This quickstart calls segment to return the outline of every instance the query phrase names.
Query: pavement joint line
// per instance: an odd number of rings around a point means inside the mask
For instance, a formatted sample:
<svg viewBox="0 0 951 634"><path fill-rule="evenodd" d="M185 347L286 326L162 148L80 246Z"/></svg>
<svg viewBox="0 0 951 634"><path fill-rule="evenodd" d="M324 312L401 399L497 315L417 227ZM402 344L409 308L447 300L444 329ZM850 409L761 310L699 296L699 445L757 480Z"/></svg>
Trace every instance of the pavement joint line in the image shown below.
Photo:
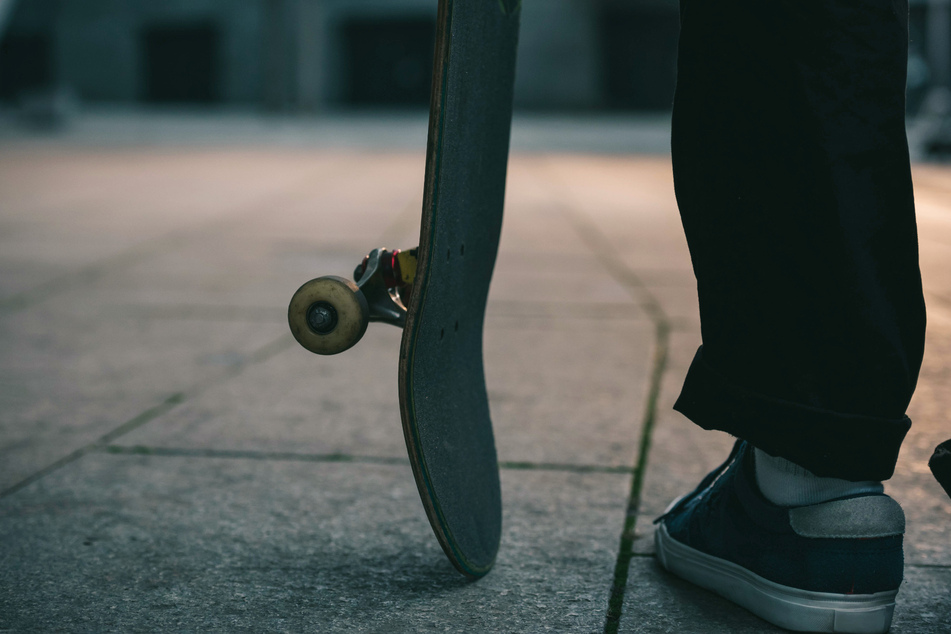
<svg viewBox="0 0 951 634"><path fill-rule="evenodd" d="M240 374L248 367L262 362L292 347L294 340L288 332L269 342L246 356L243 361L207 379L198 382L190 389L174 393L91 442L75 450L0 492L0 499L5 498L91 453L100 451L122 436L151 422L178 406L214 387L224 383Z"/></svg>
<svg viewBox="0 0 951 634"><path fill-rule="evenodd" d="M940 564L918 563L905 563L905 568L928 569L951 570L951 564Z"/></svg>
<svg viewBox="0 0 951 634"><path fill-rule="evenodd" d="M667 365L672 321L657 298L636 272L623 261L614 245L597 225L576 203L569 206L572 196L562 185L558 206L583 243L613 278L630 292L634 300L644 311L654 326L654 355L634 470L611 588L603 634L617 634L621 620L633 548L634 536L653 433L663 378ZM556 188L561 181L552 178L550 184Z"/></svg>
<svg viewBox="0 0 951 634"><path fill-rule="evenodd" d="M630 291L639 307L644 310L651 320L658 323L669 321L668 317L662 306L645 282L623 262L612 243L592 221L576 210L566 210L566 214L574 229L584 243L595 255L597 259L613 278Z"/></svg>
<svg viewBox="0 0 951 634"><path fill-rule="evenodd" d="M288 461L318 463L370 463L392 465L408 465L408 458L404 457L360 455L341 453L311 454L292 452L242 450L163 447L136 445L119 445L109 444L96 447L97 452L115 455L128 455L170 457L182 457L255 460L266 461Z"/></svg>
<svg viewBox="0 0 951 634"><path fill-rule="evenodd" d="M668 362L670 332L666 322L661 321L655 324L655 353L639 443L637 460L633 475L626 513L624 527L622 531L604 629L604 634L617 634L623 611L623 606L635 538L635 531L654 427L657 419L656 415L662 384L662 380Z"/></svg>
<svg viewBox="0 0 951 634"><path fill-rule="evenodd" d="M584 473L623 474L632 474L634 471L633 467L605 465L591 465L564 463L546 463L506 461L499 462L500 469L507 470L524 470L557 471L563 472Z"/></svg>
<svg viewBox="0 0 951 634"><path fill-rule="evenodd" d="M78 286L93 284L103 276L159 254L166 248L186 243L213 231L259 213L264 209L269 209L291 201L306 198L314 184L314 174L308 173L297 186L289 187L285 185L257 197L251 202L246 203L237 211L225 212L210 219L185 227L181 227L131 246L119 252L55 277L24 290L0 298L0 316L15 313L39 304L53 296Z"/></svg>
<svg viewBox="0 0 951 634"><path fill-rule="evenodd" d="M146 456L239 459L269 461L290 461L316 463L367 463L393 465L408 465L408 457L359 455L339 452L321 454L290 452L231 449L187 448L105 444L93 447L91 451L116 455L137 455ZM604 465L503 461L499 463L499 469L516 471L529 470L580 473L621 474L630 474L634 470L630 467Z"/></svg>
<svg viewBox="0 0 951 634"><path fill-rule="evenodd" d="M184 401L184 393L175 393L160 403L149 408L95 441L77 449L58 460L21 480L10 487L0 492L0 499L7 497L26 487L95 450L99 446L107 443L126 432L136 428L162 415ZM123 433L116 433L123 429Z"/></svg>

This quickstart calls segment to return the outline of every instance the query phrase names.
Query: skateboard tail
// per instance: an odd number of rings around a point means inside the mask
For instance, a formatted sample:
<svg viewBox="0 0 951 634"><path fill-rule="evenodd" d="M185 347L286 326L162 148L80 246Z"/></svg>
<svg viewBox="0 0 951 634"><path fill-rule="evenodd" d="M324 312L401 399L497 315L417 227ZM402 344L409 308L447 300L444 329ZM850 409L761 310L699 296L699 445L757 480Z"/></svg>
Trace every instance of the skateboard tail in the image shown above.
<svg viewBox="0 0 951 634"><path fill-rule="evenodd" d="M403 425L410 459L425 511L439 543L447 557L457 570L470 578L477 579L488 573L495 563L501 536L501 499L497 466L491 432L482 447L475 452L479 457L477 468L471 472L454 460L428 459L439 452L425 451L427 443L417 425ZM471 453L464 447L460 447L461 453ZM405 403L407 407L414 408L414 403Z"/></svg>

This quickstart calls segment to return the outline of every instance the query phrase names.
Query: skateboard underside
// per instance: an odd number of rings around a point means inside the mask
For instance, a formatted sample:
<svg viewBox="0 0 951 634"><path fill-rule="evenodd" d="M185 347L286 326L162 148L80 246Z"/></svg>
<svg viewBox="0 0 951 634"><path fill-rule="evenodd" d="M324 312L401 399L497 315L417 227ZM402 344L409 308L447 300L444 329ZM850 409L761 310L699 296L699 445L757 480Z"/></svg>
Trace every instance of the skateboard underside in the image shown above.
<svg viewBox="0 0 951 634"><path fill-rule="evenodd" d="M410 460L425 511L441 546L456 568L470 577L481 577L491 569L498 550L501 532L501 498L497 460L484 377L482 351L484 313L501 230L510 131L520 0L440 0L419 249L404 252L373 249L354 273L355 282L331 275L307 281L293 296L287 311L290 330L303 347L319 354L338 354L358 343L371 320L389 323L403 328L399 368L399 388L402 424Z"/></svg>
<svg viewBox="0 0 951 634"><path fill-rule="evenodd" d="M497 461L484 378L482 348L484 312L501 230L508 153L520 1L490 0L456 1L440 0L424 199L417 273L401 345L400 366L400 399L404 432L421 498L438 540L452 563L464 574L475 577L484 575L494 563L501 535L501 499Z"/></svg>

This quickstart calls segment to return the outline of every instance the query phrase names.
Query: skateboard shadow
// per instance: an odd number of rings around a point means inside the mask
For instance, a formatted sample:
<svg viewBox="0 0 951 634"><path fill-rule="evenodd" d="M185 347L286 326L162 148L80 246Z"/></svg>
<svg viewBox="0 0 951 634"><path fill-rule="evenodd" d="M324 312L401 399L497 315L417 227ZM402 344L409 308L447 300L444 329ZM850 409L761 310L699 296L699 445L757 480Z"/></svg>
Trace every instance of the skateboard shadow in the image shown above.
<svg viewBox="0 0 951 634"><path fill-rule="evenodd" d="M316 621L327 625L349 624L365 631L412 631L420 623L445 620L447 611L451 612L470 593L465 590L474 584L455 570L441 552L426 548L425 552L374 552L361 554L354 551L318 554L308 563L279 571L283 590L264 602L272 608L286 603L286 588L295 588L295 607Z"/></svg>
<svg viewBox="0 0 951 634"><path fill-rule="evenodd" d="M319 575L333 578L338 588L352 588L356 590L363 590L371 587L377 591L382 591L407 598L418 597L430 597L448 593L454 589L467 587L474 582L457 572L440 552L422 556L400 555L377 557L350 557L333 562L325 560L318 562L313 571Z"/></svg>
<svg viewBox="0 0 951 634"><path fill-rule="evenodd" d="M358 598L367 608L389 600L402 602L417 599L432 599L447 595L470 586L475 583L455 570L442 553L427 547L423 552L380 552L360 553L354 552L322 553L309 564L300 569L301 574L314 583L333 589L334 595Z"/></svg>

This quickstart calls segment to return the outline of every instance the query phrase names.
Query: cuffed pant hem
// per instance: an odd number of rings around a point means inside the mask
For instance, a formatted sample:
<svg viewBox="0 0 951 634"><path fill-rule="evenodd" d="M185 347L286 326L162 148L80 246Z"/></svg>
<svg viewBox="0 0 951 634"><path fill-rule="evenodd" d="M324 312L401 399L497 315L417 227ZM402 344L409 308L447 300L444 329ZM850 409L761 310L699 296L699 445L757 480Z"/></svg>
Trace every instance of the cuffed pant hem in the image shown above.
<svg viewBox="0 0 951 634"><path fill-rule="evenodd" d="M829 411L772 398L732 384L705 362L701 345L690 367L683 388L673 408L704 429L724 431L748 442L771 455L783 457L823 477L835 477L854 481L869 480L886 480L893 475L901 443L912 424L909 418L887 419Z"/></svg>

